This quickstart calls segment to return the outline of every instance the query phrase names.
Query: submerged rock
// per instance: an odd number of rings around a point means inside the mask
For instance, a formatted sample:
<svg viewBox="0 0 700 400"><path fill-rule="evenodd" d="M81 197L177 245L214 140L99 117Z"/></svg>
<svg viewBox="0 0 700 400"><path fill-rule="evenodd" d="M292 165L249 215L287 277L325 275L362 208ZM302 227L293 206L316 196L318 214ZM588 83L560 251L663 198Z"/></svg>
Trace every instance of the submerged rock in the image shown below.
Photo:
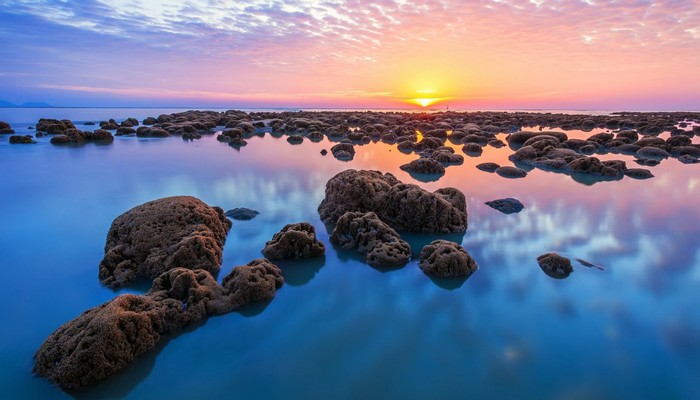
<svg viewBox="0 0 700 400"><path fill-rule="evenodd" d="M347 212L338 219L330 238L331 242L344 248L349 249L355 248L359 252L365 254L367 264L378 267L394 267L401 266L407 263L411 256L411 249L408 243L402 240L396 231L386 224L373 212Z"/></svg>
<svg viewBox="0 0 700 400"><path fill-rule="evenodd" d="M276 233L271 240L267 242L262 252L268 259L292 259L307 258L321 256L325 254L325 247L323 243L317 240L314 226L305 222L285 225L280 232Z"/></svg>
<svg viewBox="0 0 700 400"><path fill-rule="evenodd" d="M573 270L570 259L559 255L555 253L548 253L540 255L537 259L538 263L543 272L549 276L556 279L562 279L569 276Z"/></svg>
<svg viewBox="0 0 700 400"><path fill-rule="evenodd" d="M236 267L225 279L222 287L207 271L176 268L165 272L154 280L152 288L144 295L125 294L89 310L58 328L42 344L34 356L34 373L47 379L65 390L71 390L95 384L120 370L136 358L155 346L163 335L176 332L182 328L216 314L224 314L251 302L271 300L283 283L281 271L266 259L257 259L245 266Z"/></svg>
<svg viewBox="0 0 700 400"><path fill-rule="evenodd" d="M478 267L476 263L467 251L463 247L456 243L444 240L436 240L425 246L424 246L420 254L420 258L419 267L428 275L445 278L456 277L469 277Z"/></svg>
<svg viewBox="0 0 700 400"><path fill-rule="evenodd" d="M430 193L416 185L400 183L392 174L382 174L376 171L355 170L351 169L339 173L329 180L326 185L325 197L319 206L318 210L323 221L329 224L335 223L347 211L374 211L380 219L397 231L432 233L446 233L467 231L467 213L465 196L456 188L443 188Z"/></svg>
<svg viewBox="0 0 700 400"><path fill-rule="evenodd" d="M222 259L222 251L227 233L232 224L226 217L220 207L210 207L197 198L186 196L176 196L154 200L133 208L115 219L109 230L105 247L105 255L99 266L99 279L106 287L117 288L130 284L140 277L154 278L164 272L177 267L206 270L212 273L218 272Z"/></svg>
<svg viewBox="0 0 700 400"><path fill-rule="evenodd" d="M518 200L513 198L504 198L485 202L485 204L503 213L508 214L517 213L521 211L525 206Z"/></svg>
<svg viewBox="0 0 700 400"><path fill-rule="evenodd" d="M520 178L524 178L527 174L527 172L519 168L511 166L503 166L496 169L495 171L500 177L515 179Z"/></svg>
<svg viewBox="0 0 700 400"><path fill-rule="evenodd" d="M249 220L253 218L260 213L258 211L243 207L239 208L236 208L226 211L225 214L228 217L237 220Z"/></svg>

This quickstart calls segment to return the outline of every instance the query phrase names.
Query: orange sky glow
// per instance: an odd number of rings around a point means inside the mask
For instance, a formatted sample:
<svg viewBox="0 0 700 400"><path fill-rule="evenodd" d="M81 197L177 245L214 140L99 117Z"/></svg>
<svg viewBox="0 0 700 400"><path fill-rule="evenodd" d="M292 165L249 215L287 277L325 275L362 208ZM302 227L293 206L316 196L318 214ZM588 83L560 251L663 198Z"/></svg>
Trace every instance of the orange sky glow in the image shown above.
<svg viewBox="0 0 700 400"><path fill-rule="evenodd" d="M568 108L699 109L700 98L700 3L695 1L489 0L467 3L454 0L309 1L251 1L244 4L199 0L183 3L170 0L105 0L88 6L55 0L39 2L10 1L0 7L0 19L6 25L0 43L9 51L0 70L0 87L9 101L30 101L46 99L57 103L115 105L213 105L245 107L478 108Z"/></svg>

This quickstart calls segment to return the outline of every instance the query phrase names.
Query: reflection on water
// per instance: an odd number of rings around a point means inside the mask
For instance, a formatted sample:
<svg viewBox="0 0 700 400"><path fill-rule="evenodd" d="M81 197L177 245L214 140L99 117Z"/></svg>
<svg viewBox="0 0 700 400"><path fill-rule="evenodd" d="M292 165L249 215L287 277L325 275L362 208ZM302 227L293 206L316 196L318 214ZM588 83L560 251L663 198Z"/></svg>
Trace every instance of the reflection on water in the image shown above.
<svg viewBox="0 0 700 400"><path fill-rule="evenodd" d="M31 374L31 357L45 337L64 322L116 295L98 284L97 271L110 221L135 205L163 196L189 194L225 209L248 206L261 212L253 221L236 221L227 239L221 276L259 256L265 242L285 224L302 221L312 222L327 250L325 258L280 263L287 283L271 303L210 319L204 324L172 338L103 385L80 394L81 398L122 397L128 398L229 396L232 392L243 398L357 398L361 397L450 398L478 397L507 398L593 397L598 398L700 397L695 378L698 374L700 319L695 309L700 297L700 251L697 245L700 228L698 167L670 159L651 169L656 178L581 185L564 175L534 169L525 179L509 180L474 168L487 160L508 166L509 149L485 148L481 158L466 157L463 165L447 167L445 175L436 182L418 182L398 167L417 157L398 152L395 145L376 143L356 147L357 156L346 164L319 152L332 146L327 140L295 146L269 136L252 138L239 152L209 136L191 143L175 138L156 140L117 137L113 146L53 147L45 140L34 146L13 146L0 141L1 191L7 194L0 207L4 227L0 229L1 265L7 276L0 282L0 310L6 321L0 342L0 385L8 392L24 398L68 397ZM470 229L463 235L436 235L464 245L480 267L466 282L435 282L421 272L416 258L422 247L438 236L404 234L415 256L404 268L381 272L366 265L358 252L334 249L316 211L328 178L347 168L379 169L432 191L445 186L459 187L467 197ZM604 271L574 262L574 273L566 280L551 280L537 267L536 256L550 251L605 267ZM519 214L505 215L485 205L484 201L513 196L526 206ZM118 291L144 291L145 286Z"/></svg>

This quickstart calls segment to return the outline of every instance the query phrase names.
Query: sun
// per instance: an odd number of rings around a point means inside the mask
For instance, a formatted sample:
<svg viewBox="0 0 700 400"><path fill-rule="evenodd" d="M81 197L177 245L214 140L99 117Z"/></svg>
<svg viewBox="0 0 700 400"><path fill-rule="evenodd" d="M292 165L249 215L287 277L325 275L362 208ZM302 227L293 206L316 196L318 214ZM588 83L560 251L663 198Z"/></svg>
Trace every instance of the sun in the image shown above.
<svg viewBox="0 0 700 400"><path fill-rule="evenodd" d="M415 98L411 100L422 107L426 107L435 103L439 101L441 99L437 98Z"/></svg>

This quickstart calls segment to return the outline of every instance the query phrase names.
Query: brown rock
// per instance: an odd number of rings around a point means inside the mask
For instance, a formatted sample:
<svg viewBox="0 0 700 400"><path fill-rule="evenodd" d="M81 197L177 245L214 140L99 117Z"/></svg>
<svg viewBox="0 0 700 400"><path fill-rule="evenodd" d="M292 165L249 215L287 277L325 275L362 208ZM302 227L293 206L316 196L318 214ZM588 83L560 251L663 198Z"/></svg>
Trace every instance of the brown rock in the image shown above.
<svg viewBox="0 0 700 400"><path fill-rule="evenodd" d="M325 247L323 243L317 240L314 226L305 222L285 225L281 231L275 234L271 240L267 242L262 252L264 256L270 259L292 259L307 258L321 256L325 254Z"/></svg>
<svg viewBox="0 0 700 400"><path fill-rule="evenodd" d="M568 277L573 270L570 260L555 253L547 253L539 256L537 259L540 268L549 276L556 279L562 279Z"/></svg>
<svg viewBox="0 0 700 400"><path fill-rule="evenodd" d="M136 207L117 217L113 222L108 233L105 248L105 255L99 267L99 278L104 285L115 288L130 284L139 276L152 279L164 272L177 267L183 267L191 269L202 269L214 273L219 270L222 259L222 251L226 236L231 224L221 208L208 206L200 200L189 196L177 196L151 201Z"/></svg>
<svg viewBox="0 0 700 400"><path fill-rule="evenodd" d="M411 256L411 248L390 226L386 224L373 212L347 212L338 220L330 238L331 242L344 248L349 249L355 248L359 252L365 254L367 264L378 267L392 267L401 266L407 263Z"/></svg>
<svg viewBox="0 0 700 400"><path fill-rule="evenodd" d="M456 243L444 240L436 240L423 247L420 256L419 266L428 275L445 278L454 277L469 277L478 267L476 263L467 251L463 247Z"/></svg>

